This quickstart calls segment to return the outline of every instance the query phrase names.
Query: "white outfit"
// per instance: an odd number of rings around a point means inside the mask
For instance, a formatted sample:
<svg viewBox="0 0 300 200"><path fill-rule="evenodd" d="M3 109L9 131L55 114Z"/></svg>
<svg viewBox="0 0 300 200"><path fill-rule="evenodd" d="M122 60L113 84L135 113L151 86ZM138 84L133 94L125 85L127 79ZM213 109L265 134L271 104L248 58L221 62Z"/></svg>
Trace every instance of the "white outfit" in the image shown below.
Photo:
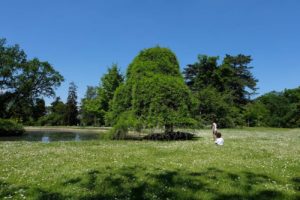
<svg viewBox="0 0 300 200"><path fill-rule="evenodd" d="M224 139L222 138L218 138L215 140L215 144L218 145L224 145Z"/></svg>
<svg viewBox="0 0 300 200"><path fill-rule="evenodd" d="M214 123L212 125L212 131L214 135L217 131L217 125L218 124Z"/></svg>

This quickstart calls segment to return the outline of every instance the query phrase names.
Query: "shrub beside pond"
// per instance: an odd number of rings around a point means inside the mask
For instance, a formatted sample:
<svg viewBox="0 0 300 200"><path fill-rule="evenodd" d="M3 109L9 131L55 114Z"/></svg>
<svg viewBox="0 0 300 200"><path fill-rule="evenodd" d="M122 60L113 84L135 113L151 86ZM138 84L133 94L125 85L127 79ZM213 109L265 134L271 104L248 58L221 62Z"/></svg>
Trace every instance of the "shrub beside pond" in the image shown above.
<svg viewBox="0 0 300 200"><path fill-rule="evenodd" d="M3 136L18 136L22 135L25 131L22 125L12 120L4 119L0 119L0 137Z"/></svg>

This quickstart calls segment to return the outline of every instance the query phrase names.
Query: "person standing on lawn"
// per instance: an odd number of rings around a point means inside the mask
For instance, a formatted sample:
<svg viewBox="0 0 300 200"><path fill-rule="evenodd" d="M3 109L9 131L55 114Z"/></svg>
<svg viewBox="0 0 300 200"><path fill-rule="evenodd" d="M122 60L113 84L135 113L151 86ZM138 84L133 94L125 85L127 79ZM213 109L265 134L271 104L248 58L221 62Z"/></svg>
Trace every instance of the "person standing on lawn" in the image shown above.
<svg viewBox="0 0 300 200"><path fill-rule="evenodd" d="M212 127L213 140L215 141L216 139L217 128L217 124L215 122L214 120L211 127Z"/></svg>

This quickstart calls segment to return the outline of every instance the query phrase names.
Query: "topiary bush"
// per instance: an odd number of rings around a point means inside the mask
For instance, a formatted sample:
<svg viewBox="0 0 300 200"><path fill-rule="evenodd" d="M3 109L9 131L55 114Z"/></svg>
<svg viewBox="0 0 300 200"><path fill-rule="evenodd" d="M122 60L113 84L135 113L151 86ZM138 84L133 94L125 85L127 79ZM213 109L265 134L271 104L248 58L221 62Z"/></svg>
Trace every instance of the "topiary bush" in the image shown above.
<svg viewBox="0 0 300 200"><path fill-rule="evenodd" d="M12 120L4 119L0 119L0 137L9 136L21 136L25 131L22 125Z"/></svg>

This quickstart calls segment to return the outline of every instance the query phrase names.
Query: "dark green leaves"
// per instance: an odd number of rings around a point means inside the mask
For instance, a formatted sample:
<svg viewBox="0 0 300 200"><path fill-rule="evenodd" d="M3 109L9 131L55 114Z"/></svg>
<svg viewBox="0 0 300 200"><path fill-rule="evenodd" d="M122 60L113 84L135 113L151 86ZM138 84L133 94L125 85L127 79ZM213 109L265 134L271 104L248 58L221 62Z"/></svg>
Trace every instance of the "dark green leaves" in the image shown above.
<svg viewBox="0 0 300 200"><path fill-rule="evenodd" d="M45 96L55 96L55 88L59 86L64 79L48 62L43 62L36 58L32 60L27 60L25 52L20 49L18 45L11 46L7 46L5 39L0 39L0 91L1 115L0 117L10 117L19 118L26 120L30 117L32 117L32 107L36 99Z"/></svg>

